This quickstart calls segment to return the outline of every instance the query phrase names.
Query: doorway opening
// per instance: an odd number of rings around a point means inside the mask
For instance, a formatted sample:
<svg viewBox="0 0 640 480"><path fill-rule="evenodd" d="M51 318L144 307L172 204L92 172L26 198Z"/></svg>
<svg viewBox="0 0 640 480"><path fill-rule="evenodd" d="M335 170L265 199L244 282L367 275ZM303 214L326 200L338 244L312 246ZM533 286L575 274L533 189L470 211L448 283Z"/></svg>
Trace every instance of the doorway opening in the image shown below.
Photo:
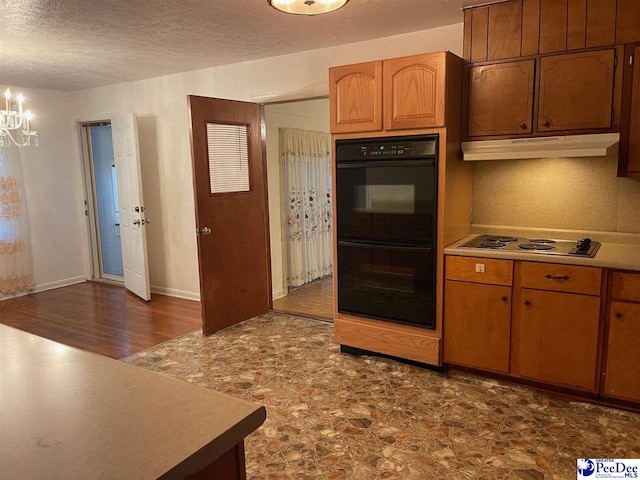
<svg viewBox="0 0 640 480"><path fill-rule="evenodd" d="M333 264L331 202L331 190L329 102L328 98L315 99L267 104L264 108L266 131L268 188L273 299L273 311L333 321Z"/></svg>
<svg viewBox="0 0 640 480"><path fill-rule="evenodd" d="M123 283L124 274L120 226L120 209L118 201L118 186L114 153L111 121L102 121L81 124L81 137L82 143L86 198L85 203L85 215L87 216L90 244L92 271L92 278Z"/></svg>

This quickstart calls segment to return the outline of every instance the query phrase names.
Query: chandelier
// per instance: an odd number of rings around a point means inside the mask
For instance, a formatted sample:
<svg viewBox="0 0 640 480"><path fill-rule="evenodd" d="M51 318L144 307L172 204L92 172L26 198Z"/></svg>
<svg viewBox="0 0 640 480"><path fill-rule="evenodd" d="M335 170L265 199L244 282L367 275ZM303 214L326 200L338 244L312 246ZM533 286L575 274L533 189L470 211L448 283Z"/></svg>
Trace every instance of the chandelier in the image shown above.
<svg viewBox="0 0 640 480"><path fill-rule="evenodd" d="M337 10L347 4L349 0L267 0L272 7L280 11L287 13L301 15L316 15L326 13Z"/></svg>
<svg viewBox="0 0 640 480"><path fill-rule="evenodd" d="M0 147L7 147L13 144L19 147L31 146L32 138L34 145L38 147L38 132L31 129L31 121L34 115L28 110L24 111L24 97L21 93L16 96L17 110L12 110L12 94L8 87L4 93L5 105L5 109L0 111Z"/></svg>

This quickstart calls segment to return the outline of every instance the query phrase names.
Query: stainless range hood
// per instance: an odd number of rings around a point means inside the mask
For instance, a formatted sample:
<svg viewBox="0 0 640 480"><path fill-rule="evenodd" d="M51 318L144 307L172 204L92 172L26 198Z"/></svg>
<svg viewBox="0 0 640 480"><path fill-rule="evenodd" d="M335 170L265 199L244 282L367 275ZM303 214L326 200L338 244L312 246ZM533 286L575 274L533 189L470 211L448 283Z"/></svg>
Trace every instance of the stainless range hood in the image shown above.
<svg viewBox="0 0 640 480"><path fill-rule="evenodd" d="M463 160L468 161L491 160L526 159L572 157L600 157L617 155L620 137L619 133L581 135L516 139L466 142L462 142Z"/></svg>

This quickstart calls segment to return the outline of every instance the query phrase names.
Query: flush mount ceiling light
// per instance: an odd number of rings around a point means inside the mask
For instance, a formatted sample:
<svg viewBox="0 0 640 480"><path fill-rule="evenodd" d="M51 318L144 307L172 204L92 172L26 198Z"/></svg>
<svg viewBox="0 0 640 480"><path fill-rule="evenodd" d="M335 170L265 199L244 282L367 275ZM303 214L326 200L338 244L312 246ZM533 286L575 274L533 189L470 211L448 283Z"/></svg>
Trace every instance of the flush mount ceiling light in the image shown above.
<svg viewBox="0 0 640 480"><path fill-rule="evenodd" d="M272 7L282 12L299 15L318 15L334 11L346 5L349 0L267 0Z"/></svg>

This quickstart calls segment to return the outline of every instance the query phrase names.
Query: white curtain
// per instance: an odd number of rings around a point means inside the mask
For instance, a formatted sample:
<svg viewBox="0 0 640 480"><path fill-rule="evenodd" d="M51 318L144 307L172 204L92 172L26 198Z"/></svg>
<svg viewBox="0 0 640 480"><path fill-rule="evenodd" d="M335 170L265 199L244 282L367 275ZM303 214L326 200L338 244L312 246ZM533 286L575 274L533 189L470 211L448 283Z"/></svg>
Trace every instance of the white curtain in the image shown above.
<svg viewBox="0 0 640 480"><path fill-rule="evenodd" d="M332 274L332 228L330 158L330 137L328 133L285 128L280 128L280 154L284 169L285 190L288 195L286 202L286 219L288 223L287 249L288 261L288 287L294 288L319 278L325 277Z"/></svg>
<svg viewBox="0 0 640 480"><path fill-rule="evenodd" d="M5 147L0 149L0 296L11 295L28 291L33 288L32 271L32 261L28 219L22 177L22 172L19 154L17 147Z"/></svg>

